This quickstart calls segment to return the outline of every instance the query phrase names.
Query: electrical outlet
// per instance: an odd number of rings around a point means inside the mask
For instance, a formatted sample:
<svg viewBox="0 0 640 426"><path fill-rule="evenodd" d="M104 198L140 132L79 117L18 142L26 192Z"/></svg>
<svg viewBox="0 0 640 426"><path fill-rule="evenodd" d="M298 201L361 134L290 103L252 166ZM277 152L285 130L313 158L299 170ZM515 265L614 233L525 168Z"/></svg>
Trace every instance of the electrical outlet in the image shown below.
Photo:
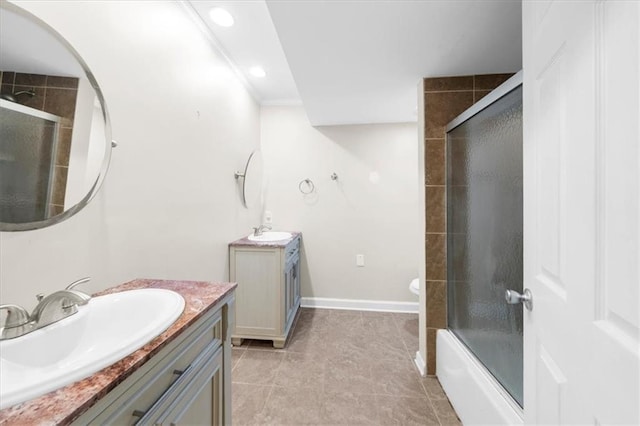
<svg viewBox="0 0 640 426"><path fill-rule="evenodd" d="M272 224L272 212L270 211L265 211L264 214L264 223L267 224Z"/></svg>
<svg viewBox="0 0 640 426"><path fill-rule="evenodd" d="M357 254L356 257L356 266L360 267L364 267L365 263L364 256L363 254Z"/></svg>

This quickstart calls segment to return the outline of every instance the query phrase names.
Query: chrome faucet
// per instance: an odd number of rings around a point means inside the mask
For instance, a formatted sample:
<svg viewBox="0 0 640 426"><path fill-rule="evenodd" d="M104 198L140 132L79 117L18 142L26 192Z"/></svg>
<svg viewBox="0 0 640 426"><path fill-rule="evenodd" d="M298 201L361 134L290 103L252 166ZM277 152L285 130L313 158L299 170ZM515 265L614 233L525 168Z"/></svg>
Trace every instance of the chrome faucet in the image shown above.
<svg viewBox="0 0 640 426"><path fill-rule="evenodd" d="M262 235L265 230L270 230L273 228L269 225L264 224L266 225L261 225L258 227L253 227L254 232L254 236L258 236Z"/></svg>
<svg viewBox="0 0 640 426"><path fill-rule="evenodd" d="M21 306L10 304L0 305L0 310L6 310L7 312L3 325L0 329L0 340L10 339L16 337L26 334L34 329L33 324L30 319L29 313Z"/></svg>
<svg viewBox="0 0 640 426"><path fill-rule="evenodd" d="M45 297L41 294L37 295L38 304L30 315L25 309L19 306L10 304L4 305L0 305L0 310L6 310L7 314L5 318L4 323L0 329L0 340L3 340L21 336L30 332L54 323L78 312L78 306L86 305L92 297L87 294L72 288L78 285L89 281L89 278L84 278L70 284L65 290L57 291Z"/></svg>
<svg viewBox="0 0 640 426"><path fill-rule="evenodd" d="M58 321L76 313L78 306L86 305L92 297L77 290L59 290L41 299L29 318L35 323L35 329L40 328Z"/></svg>

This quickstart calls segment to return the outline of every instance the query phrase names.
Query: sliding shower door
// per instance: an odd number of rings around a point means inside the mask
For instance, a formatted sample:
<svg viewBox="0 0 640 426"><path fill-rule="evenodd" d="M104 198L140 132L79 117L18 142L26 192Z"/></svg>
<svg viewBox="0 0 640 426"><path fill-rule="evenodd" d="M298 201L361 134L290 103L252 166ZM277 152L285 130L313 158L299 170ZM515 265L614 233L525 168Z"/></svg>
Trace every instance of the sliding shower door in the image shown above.
<svg viewBox="0 0 640 426"><path fill-rule="evenodd" d="M59 117L15 104L3 100L0 109L0 222L13 223L24 223L43 220L49 216L49 207L53 184L53 176Z"/></svg>
<svg viewBox="0 0 640 426"><path fill-rule="evenodd" d="M523 401L523 319L522 305L510 305L505 302L505 290L512 289L522 293L523 267L523 220L522 123L522 86L518 86L447 133L447 240L448 326L522 407Z"/></svg>

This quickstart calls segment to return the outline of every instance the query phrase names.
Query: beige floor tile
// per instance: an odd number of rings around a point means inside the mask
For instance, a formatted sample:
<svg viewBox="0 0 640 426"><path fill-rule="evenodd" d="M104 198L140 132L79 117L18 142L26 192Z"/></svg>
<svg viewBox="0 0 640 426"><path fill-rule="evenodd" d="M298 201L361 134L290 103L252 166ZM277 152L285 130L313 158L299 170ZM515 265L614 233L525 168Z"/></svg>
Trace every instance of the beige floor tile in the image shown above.
<svg viewBox="0 0 640 426"><path fill-rule="evenodd" d="M320 389L312 388L278 387L274 386L266 405L259 418L261 424L278 425L292 425L327 424L324 414L323 405L323 393Z"/></svg>
<svg viewBox="0 0 640 426"><path fill-rule="evenodd" d="M273 384L279 366L285 354L284 352L276 352L256 350L246 350L232 373L232 382L237 383L256 384L269 385Z"/></svg>
<svg viewBox="0 0 640 426"><path fill-rule="evenodd" d="M409 397L426 398L427 395L421 382L421 377L408 358L406 361L390 363L381 361L374 366L374 373L378 381L378 393L382 394Z"/></svg>
<svg viewBox="0 0 640 426"><path fill-rule="evenodd" d="M340 392L325 392L323 399L324 420L331 425L373 425L378 424L379 419L376 398L374 395L369 395Z"/></svg>
<svg viewBox="0 0 640 426"><path fill-rule="evenodd" d="M433 406L436 414L439 420L442 425L460 425L461 423L456 414L453 408L448 400L444 399L445 400L436 400L432 401Z"/></svg>
<svg viewBox="0 0 640 426"><path fill-rule="evenodd" d="M244 349L240 349L232 348L232 371L236 366L239 360L244 353L245 351Z"/></svg>
<svg viewBox="0 0 640 426"><path fill-rule="evenodd" d="M387 340L391 339L395 342L399 342L400 346L404 349L397 326L391 314L388 314L384 316L363 316L363 334L370 336L374 336L381 340Z"/></svg>
<svg viewBox="0 0 640 426"><path fill-rule="evenodd" d="M392 364L398 362L404 362L412 359L415 354L412 356L400 339L396 337L397 338L382 339L372 340L366 351L372 359L383 360L388 361Z"/></svg>
<svg viewBox="0 0 640 426"><path fill-rule="evenodd" d="M372 376L371 365L363 362L357 359L345 357L328 358L324 379L324 389L328 392L344 392L358 394L374 394L379 388L379 381Z"/></svg>
<svg viewBox="0 0 640 426"><path fill-rule="evenodd" d="M262 419L258 417L263 411L272 386L267 386L246 384L232 383L232 419L233 425L258 425Z"/></svg>
<svg viewBox="0 0 640 426"><path fill-rule="evenodd" d="M447 397L438 380L436 377L426 377L421 379L424 386L428 396L432 401L441 400L447 400Z"/></svg>
<svg viewBox="0 0 640 426"><path fill-rule="evenodd" d="M324 381L324 375L326 364L326 359L319 355L312 353L303 353L287 352L279 367L274 383L278 386L289 387L316 387L322 390Z"/></svg>
<svg viewBox="0 0 640 426"><path fill-rule="evenodd" d="M421 424L460 424L436 378L421 378L413 362L417 345L417 314L406 314L301 308L286 348L279 350L273 349L271 341L248 340L232 350L234 393L233 398L234 424L287 425L316 424L321 425L393 424L404 425ZM267 394L266 388L274 391Z"/></svg>
<svg viewBox="0 0 640 426"><path fill-rule="evenodd" d="M399 335L405 344L408 350L414 354L418 350L419 340L419 329L418 314L394 314L394 319L399 331Z"/></svg>
<svg viewBox="0 0 640 426"><path fill-rule="evenodd" d="M430 403L427 397L421 398L412 398L392 396L385 396L377 395L376 397L379 413L379 424L384 425L401 425L405 426L416 425L439 425L438 419L432 408Z"/></svg>

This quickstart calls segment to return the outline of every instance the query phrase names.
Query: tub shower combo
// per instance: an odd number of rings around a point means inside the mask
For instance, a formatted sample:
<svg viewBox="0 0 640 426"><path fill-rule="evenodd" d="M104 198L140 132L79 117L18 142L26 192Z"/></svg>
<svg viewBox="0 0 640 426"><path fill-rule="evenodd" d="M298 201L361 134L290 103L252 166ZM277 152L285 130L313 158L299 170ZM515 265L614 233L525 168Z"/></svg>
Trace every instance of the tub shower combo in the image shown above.
<svg viewBox="0 0 640 426"><path fill-rule="evenodd" d="M515 75L447 125L447 305L448 329L439 331L437 339L437 375L464 424L522 424L523 388L523 306L520 302L523 284L523 179L522 156L522 72Z"/></svg>

